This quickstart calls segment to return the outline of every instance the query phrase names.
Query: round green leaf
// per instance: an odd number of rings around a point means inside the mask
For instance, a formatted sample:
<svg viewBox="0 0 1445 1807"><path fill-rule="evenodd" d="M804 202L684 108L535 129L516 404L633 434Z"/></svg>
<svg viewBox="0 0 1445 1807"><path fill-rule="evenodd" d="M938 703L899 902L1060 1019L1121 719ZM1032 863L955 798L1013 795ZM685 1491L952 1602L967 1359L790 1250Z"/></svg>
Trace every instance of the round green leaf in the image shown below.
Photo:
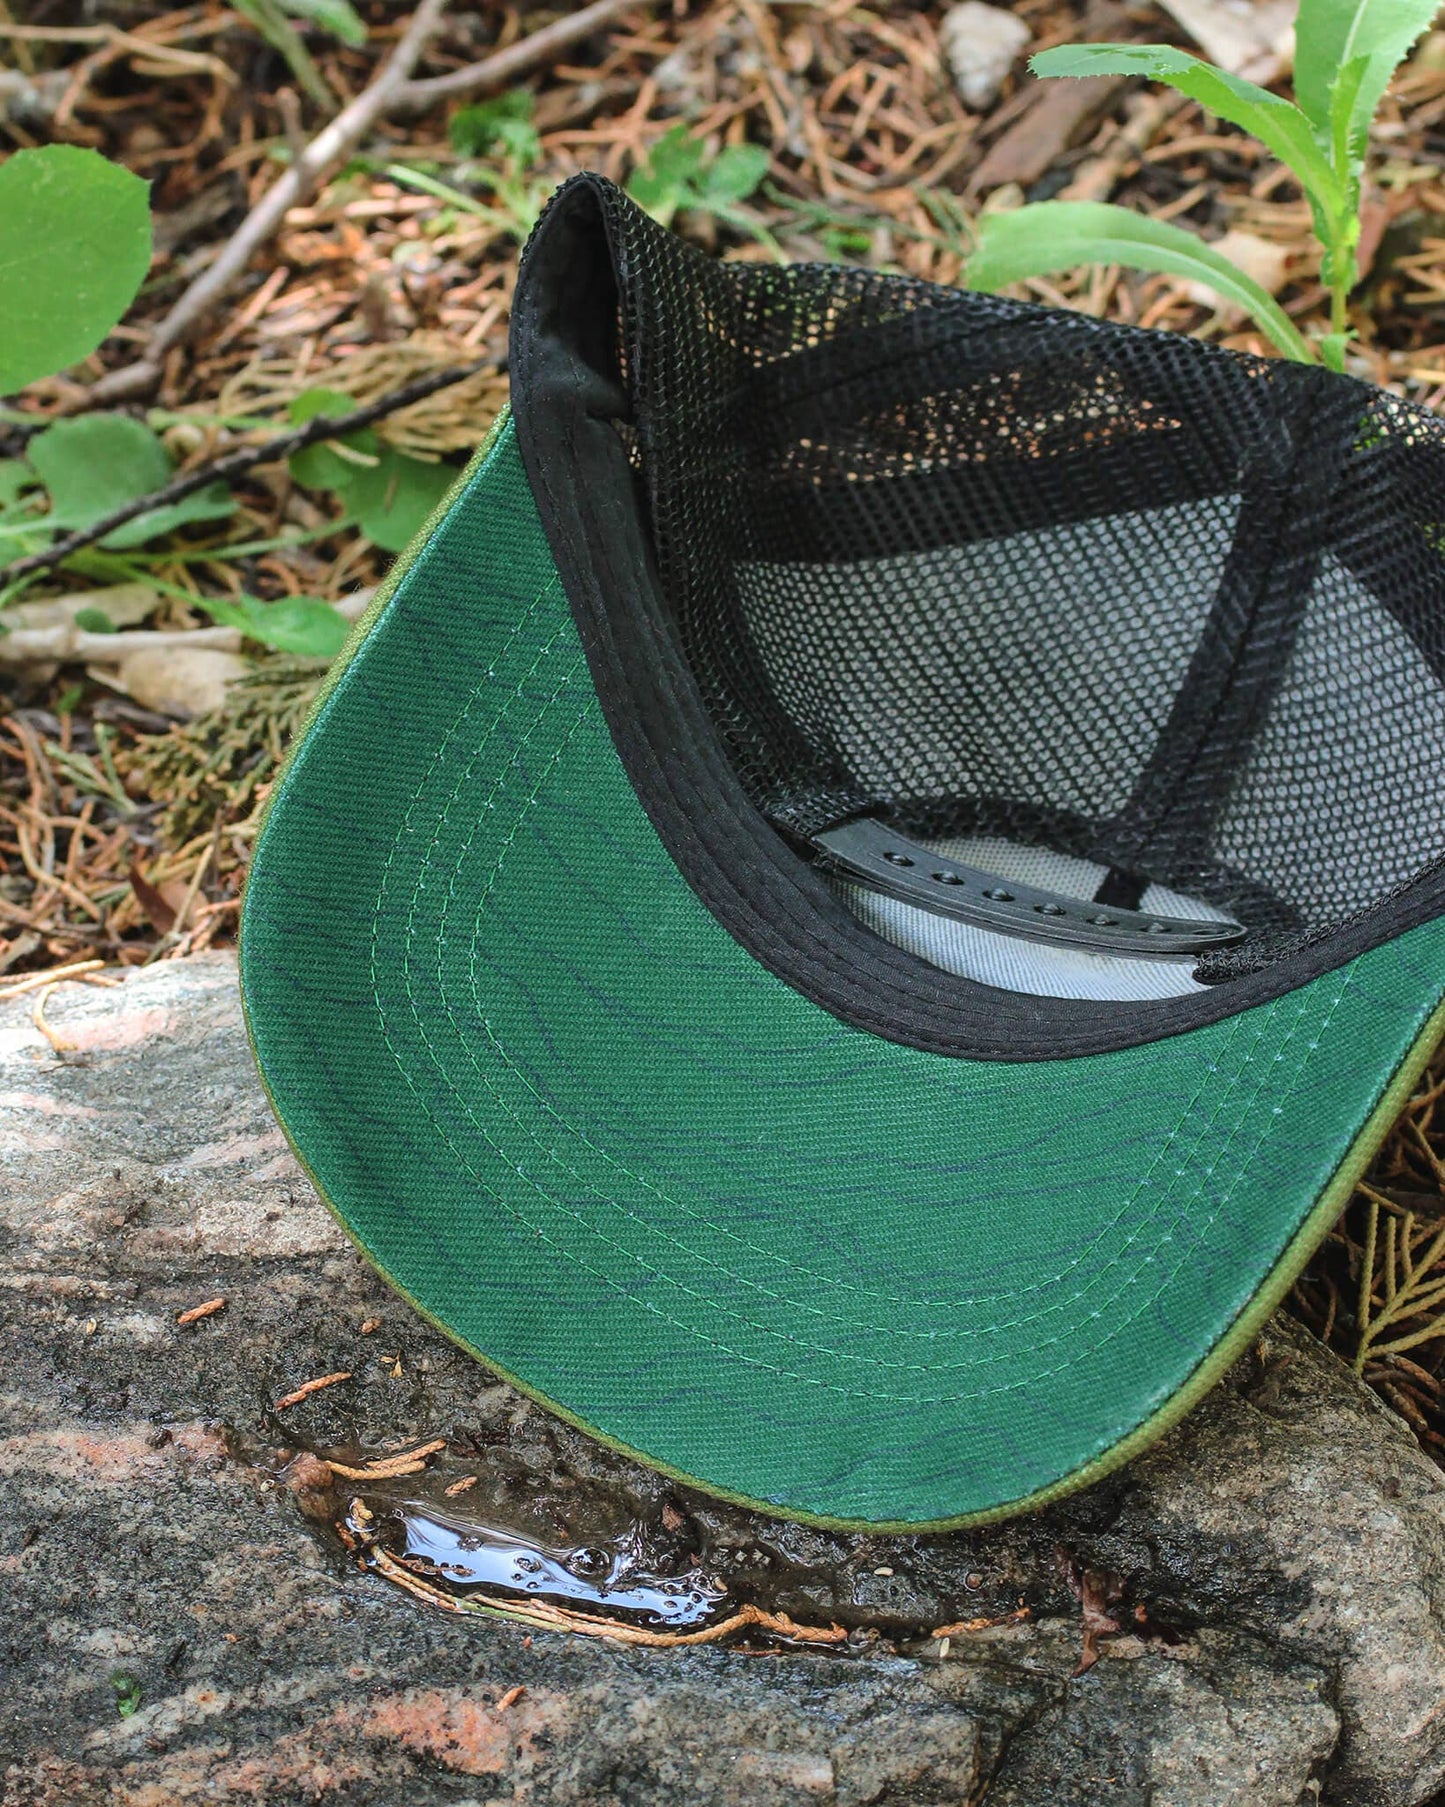
<svg viewBox="0 0 1445 1807"><path fill-rule="evenodd" d="M89 527L117 509L150 494L167 483L173 471L170 458L158 436L142 422L121 414L98 413L60 419L31 441L26 455L51 496L51 525L68 529Z"/></svg>
<svg viewBox="0 0 1445 1807"><path fill-rule="evenodd" d="M445 464L422 461L386 448L377 466L360 473L345 493L348 507L355 511L363 533L382 549L395 552L403 551L430 516L457 477L455 470Z"/></svg>
<svg viewBox="0 0 1445 1807"><path fill-rule="evenodd" d="M8 394L33 381L69 367L92 352L130 306L146 274L152 252L147 183L93 151L63 144L15 152L0 168L0 394Z"/></svg>

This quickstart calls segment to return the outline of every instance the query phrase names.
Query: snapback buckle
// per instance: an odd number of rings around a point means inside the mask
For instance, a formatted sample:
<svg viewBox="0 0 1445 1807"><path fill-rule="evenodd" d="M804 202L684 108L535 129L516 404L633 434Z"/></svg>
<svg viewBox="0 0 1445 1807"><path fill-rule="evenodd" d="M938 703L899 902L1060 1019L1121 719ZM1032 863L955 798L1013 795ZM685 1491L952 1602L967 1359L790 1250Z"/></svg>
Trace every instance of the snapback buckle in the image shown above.
<svg viewBox="0 0 1445 1807"><path fill-rule="evenodd" d="M1039 942L1133 958L1184 960L1240 943L1246 931L1233 923L1177 918L1085 901L1002 876L939 855L874 818L862 817L814 836L812 841L842 873L880 893L917 908L992 931Z"/></svg>

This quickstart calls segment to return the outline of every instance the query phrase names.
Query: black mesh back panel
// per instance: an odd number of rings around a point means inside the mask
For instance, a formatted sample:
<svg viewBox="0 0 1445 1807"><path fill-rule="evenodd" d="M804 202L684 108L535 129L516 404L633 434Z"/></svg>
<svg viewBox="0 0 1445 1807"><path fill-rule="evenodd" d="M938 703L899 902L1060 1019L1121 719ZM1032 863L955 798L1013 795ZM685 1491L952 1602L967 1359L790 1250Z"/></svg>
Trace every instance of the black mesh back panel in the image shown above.
<svg viewBox="0 0 1445 1807"><path fill-rule="evenodd" d="M1369 386L1307 367L1228 354L1193 341L846 267L720 263L701 256L598 183L619 282L630 452L642 479L663 587L685 655L732 762L758 807L781 830L802 837L868 810L915 834L987 833L1072 853L1226 908L1251 930L1244 952L1216 958L1254 966L1324 934L1421 878L1445 851L1445 425Z"/></svg>

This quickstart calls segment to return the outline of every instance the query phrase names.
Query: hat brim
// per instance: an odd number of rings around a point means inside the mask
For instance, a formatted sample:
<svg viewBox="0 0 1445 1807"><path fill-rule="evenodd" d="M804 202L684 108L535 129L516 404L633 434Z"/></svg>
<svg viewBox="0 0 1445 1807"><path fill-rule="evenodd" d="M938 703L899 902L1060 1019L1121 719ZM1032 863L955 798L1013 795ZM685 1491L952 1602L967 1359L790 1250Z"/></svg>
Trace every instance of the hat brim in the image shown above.
<svg viewBox="0 0 1445 1807"><path fill-rule="evenodd" d="M1223 1021L1128 1050L1052 1061L991 1062L927 1054L844 1025L759 966L698 901L656 836L617 758L509 423L504 419L352 636L276 784L252 865L242 919L243 990L252 1041L277 1115L318 1191L378 1269L426 1316L505 1378L596 1437L710 1493L825 1525L915 1530L976 1524L1048 1500L1105 1474L1175 1422L1245 1347L1326 1231L1445 1029L1445 922L1421 927L1282 997Z"/></svg>

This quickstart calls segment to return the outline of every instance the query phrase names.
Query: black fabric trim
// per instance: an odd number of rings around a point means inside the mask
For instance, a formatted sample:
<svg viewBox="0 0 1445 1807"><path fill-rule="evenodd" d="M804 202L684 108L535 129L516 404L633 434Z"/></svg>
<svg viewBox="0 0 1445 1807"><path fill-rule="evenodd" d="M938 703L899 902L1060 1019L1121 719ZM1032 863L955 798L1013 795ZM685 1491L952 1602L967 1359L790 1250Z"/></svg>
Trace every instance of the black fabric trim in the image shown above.
<svg viewBox="0 0 1445 1807"><path fill-rule="evenodd" d="M1267 967L1186 997L1152 1002L1098 1002L1023 996L950 975L872 935L840 901L824 875L767 822L742 788L681 652L663 594L646 520L647 506L618 428L630 419L625 360L635 353L618 338L629 274L612 249L610 210L628 205L604 179L583 174L567 184L545 214L526 251L514 302L510 355L514 415L521 454L618 755L650 820L686 882L729 934L781 980L849 1025L924 1051L974 1060L1051 1060L1113 1051L1192 1031L1293 990L1445 910L1445 870L1430 875L1355 922ZM1228 353L1177 339L1177 357L1222 358ZM1049 312L1015 303L1020 318Z"/></svg>

